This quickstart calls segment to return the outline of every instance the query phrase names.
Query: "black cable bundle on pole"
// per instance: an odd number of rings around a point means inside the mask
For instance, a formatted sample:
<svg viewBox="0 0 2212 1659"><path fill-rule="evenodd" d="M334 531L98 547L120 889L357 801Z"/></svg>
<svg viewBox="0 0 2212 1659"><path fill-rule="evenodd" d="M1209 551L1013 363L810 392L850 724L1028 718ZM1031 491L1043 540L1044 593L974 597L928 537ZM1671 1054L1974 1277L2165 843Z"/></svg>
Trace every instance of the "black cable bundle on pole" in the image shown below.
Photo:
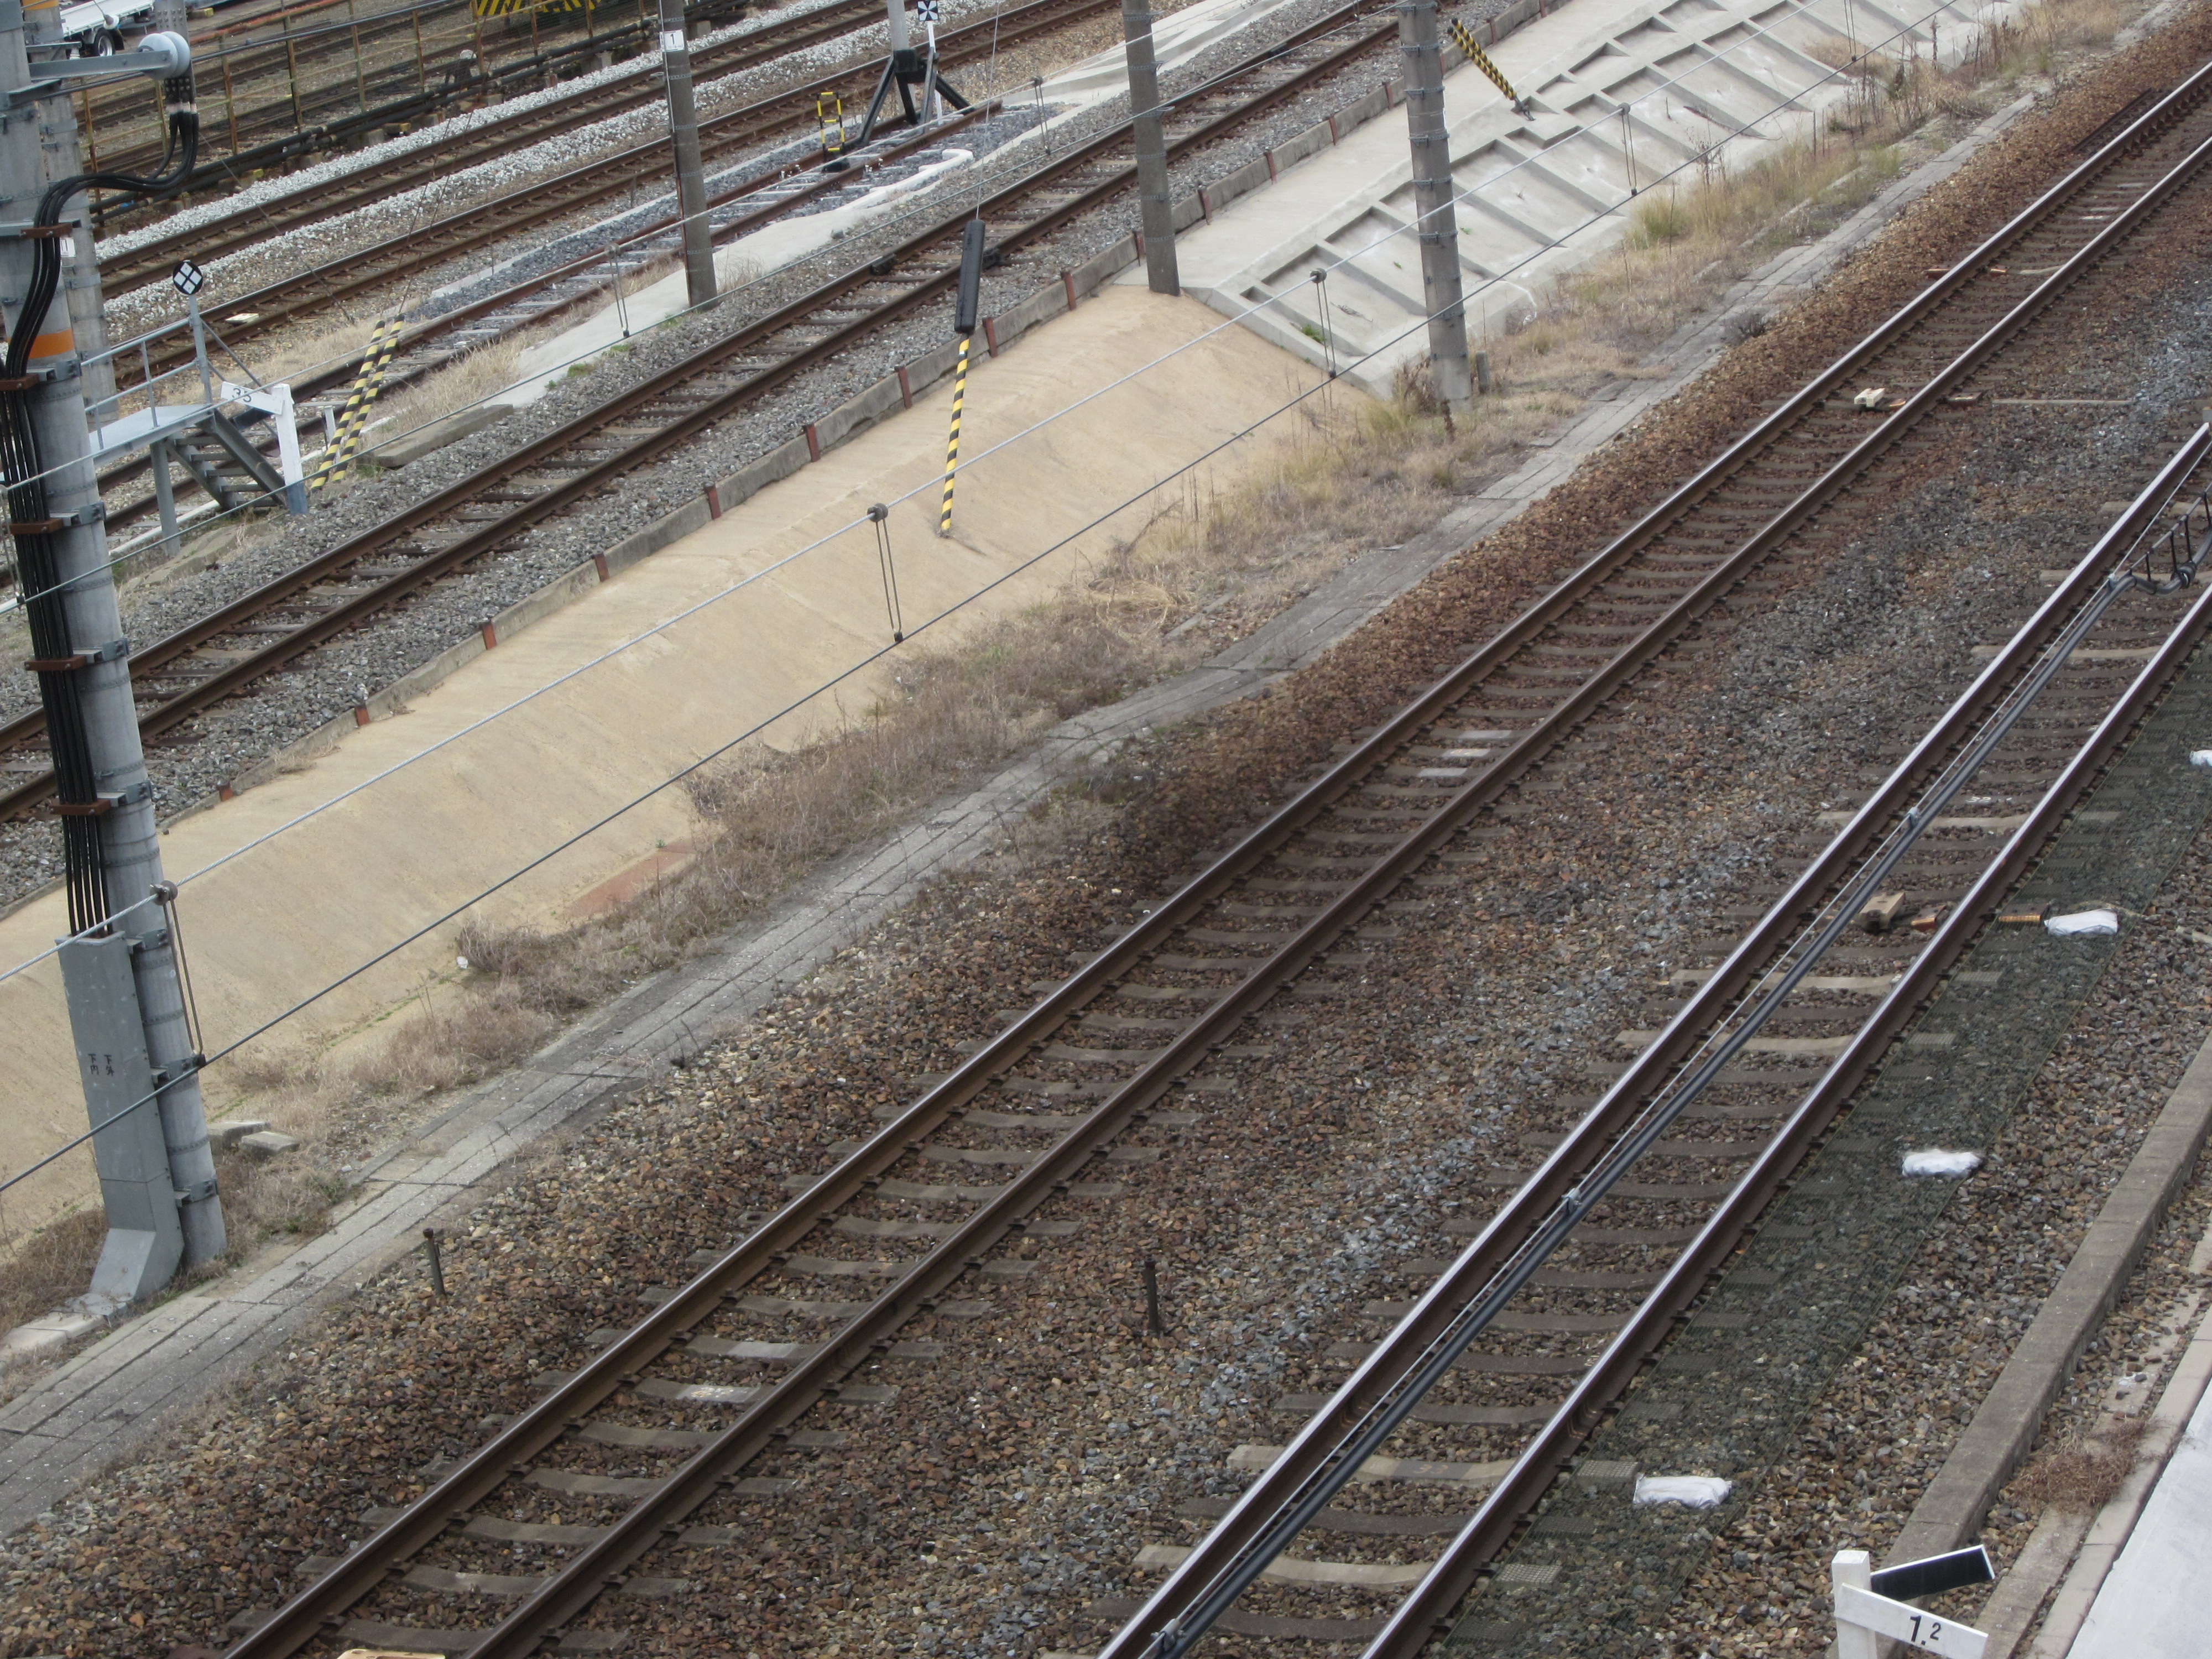
<svg viewBox="0 0 2212 1659"><path fill-rule="evenodd" d="M154 179L102 172L62 179L45 191L34 224L32 279L7 348L0 384L0 471L4 471L9 526L16 546L17 591L25 596L36 672L46 718L63 828L65 878L72 933L80 933L107 919L111 908L97 816L102 811L79 699L81 659L70 640L53 534L64 527L48 510L43 463L27 395L39 382L29 369L61 279L63 239L70 233L61 219L70 198L82 191L102 187L161 199L183 185L196 163L199 127L190 71L162 82L169 137L164 171Z"/></svg>

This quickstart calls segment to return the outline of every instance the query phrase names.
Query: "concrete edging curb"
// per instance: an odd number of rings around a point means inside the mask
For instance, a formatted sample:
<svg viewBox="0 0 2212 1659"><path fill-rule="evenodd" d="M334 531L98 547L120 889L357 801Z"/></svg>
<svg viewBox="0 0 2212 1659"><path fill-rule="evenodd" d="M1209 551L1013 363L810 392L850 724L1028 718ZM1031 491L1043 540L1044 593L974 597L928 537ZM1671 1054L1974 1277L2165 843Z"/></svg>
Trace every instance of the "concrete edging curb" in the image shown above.
<svg viewBox="0 0 2212 1659"><path fill-rule="evenodd" d="M2212 1039L2208 1037L2176 1085L2050 1294L1887 1555L1891 1561L1916 1559L1963 1547L1975 1539L1996 1495L2034 1448L2045 1416L2125 1285L2173 1200L2187 1186L2212 1127Z"/></svg>

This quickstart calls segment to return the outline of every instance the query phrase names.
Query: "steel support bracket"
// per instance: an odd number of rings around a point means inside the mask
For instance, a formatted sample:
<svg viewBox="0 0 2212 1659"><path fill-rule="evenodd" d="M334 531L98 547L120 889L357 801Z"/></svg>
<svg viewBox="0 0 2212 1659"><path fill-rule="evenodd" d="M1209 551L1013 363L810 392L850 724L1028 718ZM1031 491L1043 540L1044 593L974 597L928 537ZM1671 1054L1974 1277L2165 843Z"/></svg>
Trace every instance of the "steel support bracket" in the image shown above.
<svg viewBox="0 0 2212 1659"><path fill-rule="evenodd" d="M159 32L142 38L142 48L91 58L70 58L38 62L29 66L39 77L21 87L9 89L2 100L9 108L19 108L40 100L65 93L70 82L137 73L167 79L184 75L190 68L191 51L183 35Z"/></svg>
<svg viewBox="0 0 2212 1659"><path fill-rule="evenodd" d="M217 1182L210 1177L197 1183L189 1188L177 1189L175 1193L176 1201L181 1204L204 1201L216 1196Z"/></svg>
<svg viewBox="0 0 2212 1659"><path fill-rule="evenodd" d="M17 376L0 376L0 392L20 392L30 391L40 386L76 378L80 373L80 365L73 353L65 362L48 367L29 368L24 374Z"/></svg>
<svg viewBox="0 0 2212 1659"><path fill-rule="evenodd" d="M123 659L129 655L130 643L127 638L119 638L102 646L81 651L64 658L28 659L22 665L27 672L62 672L89 666L103 662ZM10 528L22 533L16 526Z"/></svg>

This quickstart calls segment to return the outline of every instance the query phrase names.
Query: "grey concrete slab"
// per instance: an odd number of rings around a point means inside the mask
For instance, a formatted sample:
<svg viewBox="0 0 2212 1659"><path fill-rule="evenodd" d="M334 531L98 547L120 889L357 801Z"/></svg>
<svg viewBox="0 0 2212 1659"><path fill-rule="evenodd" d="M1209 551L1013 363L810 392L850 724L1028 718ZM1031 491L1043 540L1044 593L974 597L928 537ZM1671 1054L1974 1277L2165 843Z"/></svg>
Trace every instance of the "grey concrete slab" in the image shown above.
<svg viewBox="0 0 2212 1659"><path fill-rule="evenodd" d="M2202 1396L2124 1548L2107 1574L2069 1652L2069 1659L2201 1659L2208 1646L2207 1591L2200 1575L2212 1554L2212 1393Z"/></svg>

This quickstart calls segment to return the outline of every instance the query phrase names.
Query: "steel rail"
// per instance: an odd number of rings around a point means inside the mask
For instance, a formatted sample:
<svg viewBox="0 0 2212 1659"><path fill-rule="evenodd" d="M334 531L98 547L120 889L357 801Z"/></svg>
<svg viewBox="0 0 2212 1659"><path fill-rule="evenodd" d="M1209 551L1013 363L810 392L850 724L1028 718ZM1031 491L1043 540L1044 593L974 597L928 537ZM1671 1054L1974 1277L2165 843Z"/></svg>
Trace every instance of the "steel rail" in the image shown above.
<svg viewBox="0 0 2212 1659"><path fill-rule="evenodd" d="M670 141L664 137L645 142L459 210L248 293L220 301L223 309L260 313L252 325L230 331L234 343L244 344L323 306L335 304L542 223L625 196L644 178L665 182ZM848 68L807 87L784 93L702 123L702 139L716 149L739 147L761 137L761 122L800 128L812 118L793 113L799 100L854 81L857 71ZM1089 16L1116 0L1030 0L1006 14L996 45L1001 50ZM992 32L978 24L941 42L947 68L971 61L993 49ZM807 164L788 164L754 174L708 198L709 211L807 168ZM459 318L483 314L489 305L480 302L433 320L403 338L401 349L433 331L459 326ZM156 373L191 360L189 343L180 335L175 346L150 354ZM624 238L633 240L676 226L681 216L671 213ZM929 131L939 137L979 117L981 106ZM567 269L507 290L511 295L548 285ZM715 228L724 240L752 227L747 223ZM304 384L295 388L295 398L313 395Z"/></svg>
<svg viewBox="0 0 2212 1659"><path fill-rule="evenodd" d="M1393 1333L1319 1414L1350 1420L1326 1463L1267 1522L1265 1532L1208 1585L1194 1607L1159 1628L1145 1650L1147 1659L1172 1659L1186 1651L1338 1492L1587 1215L1730 1063L1842 934L1856 913L2056 677L2075 647L2124 593L2154 584L2109 568L2115 548L2128 547L2159 515L2212 447L2212 428L2200 428L2047 599L1768 912L1751 936L1782 932L1787 969L1759 980L1755 997L1714 1012L1686 1003L1663 1035L1692 1039L1697 1052L1617 1138L1607 1137L1594 1163L1585 1142L1573 1187L1503 1263L1480 1237L1428 1290ZM1561 1407L1553 1421L1589 1423L1589 1413ZM1776 959L1770 950L1742 962L1754 970ZM1746 957L1748 939L1714 977Z"/></svg>
<svg viewBox="0 0 2212 1659"><path fill-rule="evenodd" d="M1513 1534L1571 1456L1742 1238L1941 980L1988 922L2152 704L2212 629L2212 586L2202 591L2173 630L1960 902L1949 911L1913 962L1814 1088L1808 1093L1625 1327L1583 1376L1366 1650L1362 1659L1415 1659L1472 1589L1481 1569ZM2200 457L2212 432L2201 428L2195 441Z"/></svg>
<svg viewBox="0 0 2212 1659"><path fill-rule="evenodd" d="M102 263L103 279L117 293L164 275L181 256L207 260L276 234L367 204L469 166L656 102L664 95L653 64L642 64L635 78L481 124L443 145L427 147L402 157L276 195L192 228L164 235ZM855 1L812 33L793 35L773 29L741 36L695 54L695 73L704 77L759 68L788 53L870 26L879 13L863 0ZM743 117L758 120L773 109L788 110L795 100L848 84L879 59L865 58L831 75L703 122L701 133L730 131ZM940 36L940 45L989 38L990 19ZM652 149L651 143L623 154Z"/></svg>
<svg viewBox="0 0 2212 1659"><path fill-rule="evenodd" d="M540 293L608 259L603 248L402 331L393 349L395 365L416 348ZM816 182L779 198L771 204L713 229L716 246L726 244L865 175L825 173ZM1002 110L1003 99L977 104L882 150L869 165L879 165L941 143L953 134ZM295 403L351 382L358 366L348 360L294 383ZM794 168L757 175L707 199L710 211L789 177ZM446 356L386 374L383 385L386 398L453 360ZM150 495L107 511L106 522L112 528L130 525L155 512L157 502ZM150 461L143 455L100 474L98 482L104 492L149 472ZM367 274L354 284L338 283L316 295L331 303L389 281L392 272ZM680 216L670 215L632 233L625 240L637 240L679 225ZM189 352L151 354L156 372L189 359ZM560 303L562 310L605 292L607 283ZM297 420L302 433L319 425L311 411ZM197 480L186 478L175 483L179 493L198 489ZM425 254L425 263L448 257L451 250ZM262 296L253 295L229 302L248 307ZM280 323L310 312L305 307L276 319ZM281 293L285 284L264 292Z"/></svg>
<svg viewBox="0 0 2212 1659"><path fill-rule="evenodd" d="M593 53L650 49L659 27L657 11L595 33L558 36L552 44L483 64L475 82L448 84L441 73L422 85L423 61L410 50L313 87L300 87L296 102L291 92L290 49L300 52L299 68L305 72L353 58L353 24L343 21L286 35L280 33L206 51L195 40L193 66L204 86L227 65L234 71L221 121L210 112L204 140L219 126L252 132L257 141L201 165L182 187L188 191L234 181L236 174L336 148L363 131L436 113L487 89L538 90L546 72ZM410 41L413 22L436 8L427 6L380 13L381 28L362 19L358 37L363 47ZM747 34L739 43L755 48L780 40L788 50L828 36L805 33L812 17L785 20ZM158 131L118 150L103 144L102 162L112 170L128 170L132 158L150 161L162 150ZM144 117L144 100L125 83L114 96L94 103L91 127L114 115ZM97 226L148 204L143 198L124 197L112 210L94 212ZM251 89L255 77L264 77L272 95L266 102L240 107L235 94ZM716 8L686 8L690 16L714 27L732 20ZM872 9L859 3L842 9L846 17L872 22ZM372 96L411 88L364 108L356 106L365 82ZM310 110L319 117L312 125L295 125Z"/></svg>
<svg viewBox="0 0 2212 1659"><path fill-rule="evenodd" d="M1018 1059L1042 1042L1439 714L1518 645L1497 641L1395 717L1201 874L640 1323L440 1481L233 1651L233 1659L290 1653L553 1441L715 1310L731 1292L771 1267L830 1212L878 1179ZM890 1332L974 1264L1101 1146L1156 1103L1174 1083L1480 808L1537 757L1538 747L1524 739L1516 756L1462 792L1359 882L1340 896L971 1220L914 1266L884 1297L760 1396L665 1487L535 1594L475 1656L524 1650L591 1599L601 1584L656 1540L671 1516L688 1512L886 1341ZM1670 637L1692 617L1686 599L1651 630ZM1651 653L1616 656L1609 678L1624 678ZM1860 355L1854 349L1822 379L1847 372ZM1584 568L1608 570L1620 562L1601 554ZM1536 608L1553 605L1570 581Z"/></svg>
<svg viewBox="0 0 2212 1659"><path fill-rule="evenodd" d="M1461 792L1489 798L1559 743L1632 671L1653 656L1837 493L2110 248L2212 158L2209 138L2113 219L1847 453L1602 669L1505 750L1493 768ZM1480 1287L1571 1188L1593 1152L1625 1128L1637 1103L1679 1062L1699 1030L1735 998L1754 968L1782 945L1787 929L1770 917L1688 1000L1678 1018L1630 1066L1471 1244L1452 1280L1462 1297ZM1948 272L1562 585L1582 590L1583 574L1601 564L1610 569L1662 533L1690 505L1735 473L1757 447L1849 374L1850 368L1924 319L1936 302L1973 278L1996 252L2049 216L2142 137L2177 111L2201 102L2212 77L2209 63ZM1396 1346L1371 1356L1105 1646L1097 1659L1136 1659L1161 1630L1187 1613L1194 1598L1225 1573L1329 1459L1331 1449L1386 1391L1385 1357L1411 1351ZM1516 647L1560 611L1547 599L1506 631ZM1403 1328L1434 1340L1445 1316L1425 1297ZM1814 868L1834 880L1836 848ZM1900 798L1905 785L1894 775L1883 793Z"/></svg>
<svg viewBox="0 0 2212 1659"><path fill-rule="evenodd" d="M289 46L302 76L354 59L354 42L347 22L205 52L196 40L192 66L204 86L227 67L233 71L220 118L210 113L207 139L221 128L253 140L197 167L182 188L187 191L234 181L237 174L337 147L361 131L428 115L491 87L540 81L546 71L586 55L648 45L658 29L658 15L589 36L572 36L537 52L507 58L470 84L448 83L442 66L424 86L422 64L412 51L404 51L293 93ZM125 82L117 86L117 95L94 100L89 122L105 167L119 171L159 157L164 146L158 123L146 119L145 100ZM383 14L383 26L360 25L360 46L368 49L410 40L415 18L434 9L427 7ZM143 197L122 194L93 214L96 228L149 204ZM118 125L143 136L118 143L112 134ZM270 94L263 102L247 104L240 97L258 89ZM362 107L358 102L364 89L384 100Z"/></svg>
<svg viewBox="0 0 2212 1659"><path fill-rule="evenodd" d="M1493 644L1522 643L1773 441L1863 362L1917 325L1934 307L1973 277L1982 259L2002 244L2033 228L2129 144L2203 95L2212 64L2201 69L1851 350L1674 492L1667 500L1528 611ZM133 656L134 671L160 667L255 613L264 611L526 465L511 457L177 632ZM224 696L338 630L321 624L342 616L347 626L449 569L459 548L468 558L495 544L484 532L526 528L534 502L362 594L150 712L142 732L165 730L206 706L211 685ZM617 418L631 403L705 368L720 345L705 348L615 405L603 405L524 453L542 459L541 445L584 435ZM1248 114L1330 71L1340 58L1389 34L1387 27L1342 51L1170 147L1171 155L1208 141ZM734 337L733 351L772 326L787 325L798 307L825 304L869 279L857 269ZM992 199L986 210L1081 162L1127 133L1127 124ZM599 482L665 447L651 438L575 476L574 485ZM16 815L46 799L53 787L50 772L0 794L0 817ZM701 411L683 433L787 377L772 369ZM1248 68L1337 26L1366 3L1358 0L1247 63ZM19 746L43 730L43 711L31 710L0 726L0 748ZM869 322L866 318L787 361L799 368L844 348ZM890 257L904 257L945 232L944 226L911 240ZM876 314L886 321L927 295L918 290ZM1088 194L1103 198L1127 184L1127 173ZM1090 204L1080 196L1060 211L1064 218ZM1039 221L1017 236L1039 234Z"/></svg>
<svg viewBox="0 0 2212 1659"><path fill-rule="evenodd" d="M860 288L880 280L872 266L915 258L960 230L972 216L988 217L1123 143L1130 130L1126 121L989 198L698 351L567 424L157 641L132 658L133 674L158 668L294 597L339 570L447 516L488 489L522 473ZM764 368L710 402L570 475L564 481L352 598L303 622L300 628L161 702L140 718L141 735L156 736L428 583L729 416L733 410L952 288L959 270L950 264L878 307ZM1352 41L1169 145L1171 159L1213 142L1257 112L1290 97L1395 33L1394 22ZM1024 246L1134 185L1133 166L1086 188L1000 239L1001 251ZM0 817L19 813L48 797L54 785L51 771L0 793ZM1323 34L1371 1L1353 3L1255 56L1251 66L1263 68L1304 36ZM0 726L0 747L20 745L44 731L44 711L34 708Z"/></svg>

